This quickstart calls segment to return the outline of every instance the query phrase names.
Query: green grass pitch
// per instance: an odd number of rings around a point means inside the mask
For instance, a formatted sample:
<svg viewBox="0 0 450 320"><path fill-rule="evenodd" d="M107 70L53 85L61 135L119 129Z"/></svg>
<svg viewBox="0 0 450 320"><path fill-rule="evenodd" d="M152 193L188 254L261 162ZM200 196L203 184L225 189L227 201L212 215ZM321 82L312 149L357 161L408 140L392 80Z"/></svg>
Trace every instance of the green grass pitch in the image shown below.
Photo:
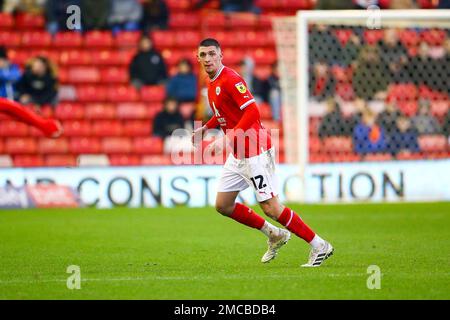
<svg viewBox="0 0 450 320"><path fill-rule="evenodd" d="M247 228L216 213L213 208L175 208L133 209L121 208L109 210L84 209L64 210L0 210L0 299L290 299L450 299L450 203L322 205L292 205L309 225L335 246L335 254L319 268L299 268L307 260L309 246L295 236L280 252L277 258L267 265L259 262L266 249L266 239L259 231ZM81 272L81 290L69 290L66 285L68 265L79 265ZM381 289L367 289L367 267L376 264L381 270Z"/></svg>

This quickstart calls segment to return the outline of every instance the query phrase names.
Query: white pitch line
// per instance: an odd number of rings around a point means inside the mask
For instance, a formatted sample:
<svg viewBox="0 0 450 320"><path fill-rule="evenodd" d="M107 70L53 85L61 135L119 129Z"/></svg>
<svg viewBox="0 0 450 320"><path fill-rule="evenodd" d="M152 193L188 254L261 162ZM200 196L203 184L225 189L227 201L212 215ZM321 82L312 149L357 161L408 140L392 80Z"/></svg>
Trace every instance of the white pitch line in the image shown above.
<svg viewBox="0 0 450 320"><path fill-rule="evenodd" d="M262 278L267 279L300 278L304 278L304 275L266 275L256 276L234 275L224 275L215 277L211 276L193 276L189 277L185 276L162 276L146 277L142 277L106 278L81 278L81 282L108 282L131 281L136 281L165 280L169 281L176 280L184 281L188 280L207 280L230 279L242 279L257 280ZM55 282L66 282L68 279L35 279L31 280L0 280L0 285L3 284L40 283ZM363 273L343 274L337 274L321 274L321 276L336 277L354 277L367 276Z"/></svg>

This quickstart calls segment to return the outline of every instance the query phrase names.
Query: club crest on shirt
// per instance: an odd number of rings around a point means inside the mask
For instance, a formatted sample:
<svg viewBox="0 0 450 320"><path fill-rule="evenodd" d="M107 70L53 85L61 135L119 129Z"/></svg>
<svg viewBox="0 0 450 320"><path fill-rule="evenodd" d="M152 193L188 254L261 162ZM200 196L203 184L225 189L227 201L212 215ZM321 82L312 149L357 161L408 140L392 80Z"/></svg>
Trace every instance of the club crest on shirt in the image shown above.
<svg viewBox="0 0 450 320"><path fill-rule="evenodd" d="M221 91L220 87L218 85L216 88L216 95L219 95Z"/></svg>
<svg viewBox="0 0 450 320"><path fill-rule="evenodd" d="M242 82L238 82L240 83L235 84L235 86L240 93L244 94L247 90L245 86Z"/></svg>

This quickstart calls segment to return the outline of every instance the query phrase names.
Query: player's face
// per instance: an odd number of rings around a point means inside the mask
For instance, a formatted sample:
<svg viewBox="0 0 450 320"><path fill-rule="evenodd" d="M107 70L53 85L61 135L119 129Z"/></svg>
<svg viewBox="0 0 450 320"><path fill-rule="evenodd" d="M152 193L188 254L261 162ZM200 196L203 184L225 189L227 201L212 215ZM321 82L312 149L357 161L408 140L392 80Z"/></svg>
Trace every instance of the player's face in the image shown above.
<svg viewBox="0 0 450 320"><path fill-rule="evenodd" d="M198 50L198 60L202 65L207 73L211 76L211 75L215 75L219 68L221 67L222 63L222 54L220 49L214 46L210 46L206 47L201 46Z"/></svg>

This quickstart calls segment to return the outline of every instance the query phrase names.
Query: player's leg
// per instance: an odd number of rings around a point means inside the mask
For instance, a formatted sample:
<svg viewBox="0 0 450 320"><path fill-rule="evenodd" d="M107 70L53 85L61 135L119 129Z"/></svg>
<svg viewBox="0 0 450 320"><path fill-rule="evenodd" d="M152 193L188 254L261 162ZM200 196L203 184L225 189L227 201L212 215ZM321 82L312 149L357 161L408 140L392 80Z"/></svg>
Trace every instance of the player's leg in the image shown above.
<svg viewBox="0 0 450 320"><path fill-rule="evenodd" d="M40 116L27 107L25 107L18 103L4 98L0 98L0 112L7 114L12 117L18 120L38 128L47 136L55 138L61 135L62 131L61 124L57 120L51 119L47 119Z"/></svg>
<svg viewBox="0 0 450 320"><path fill-rule="evenodd" d="M311 250L309 260L306 264L302 265L305 267L312 267L319 266L329 257L333 254L334 249L330 243L324 240L317 234L302 220L298 214L291 209L282 205L276 196L260 203L260 205L266 215L277 221L299 237L308 242L311 246Z"/></svg>
<svg viewBox="0 0 450 320"><path fill-rule="evenodd" d="M247 226L257 229L270 238L278 234L279 228L272 225L250 208L240 203L236 203L236 198L239 192L248 188L248 184L243 176L239 174L237 161L234 157L230 156L224 166L221 176L219 180L218 191L216 199L216 209L219 213Z"/></svg>

